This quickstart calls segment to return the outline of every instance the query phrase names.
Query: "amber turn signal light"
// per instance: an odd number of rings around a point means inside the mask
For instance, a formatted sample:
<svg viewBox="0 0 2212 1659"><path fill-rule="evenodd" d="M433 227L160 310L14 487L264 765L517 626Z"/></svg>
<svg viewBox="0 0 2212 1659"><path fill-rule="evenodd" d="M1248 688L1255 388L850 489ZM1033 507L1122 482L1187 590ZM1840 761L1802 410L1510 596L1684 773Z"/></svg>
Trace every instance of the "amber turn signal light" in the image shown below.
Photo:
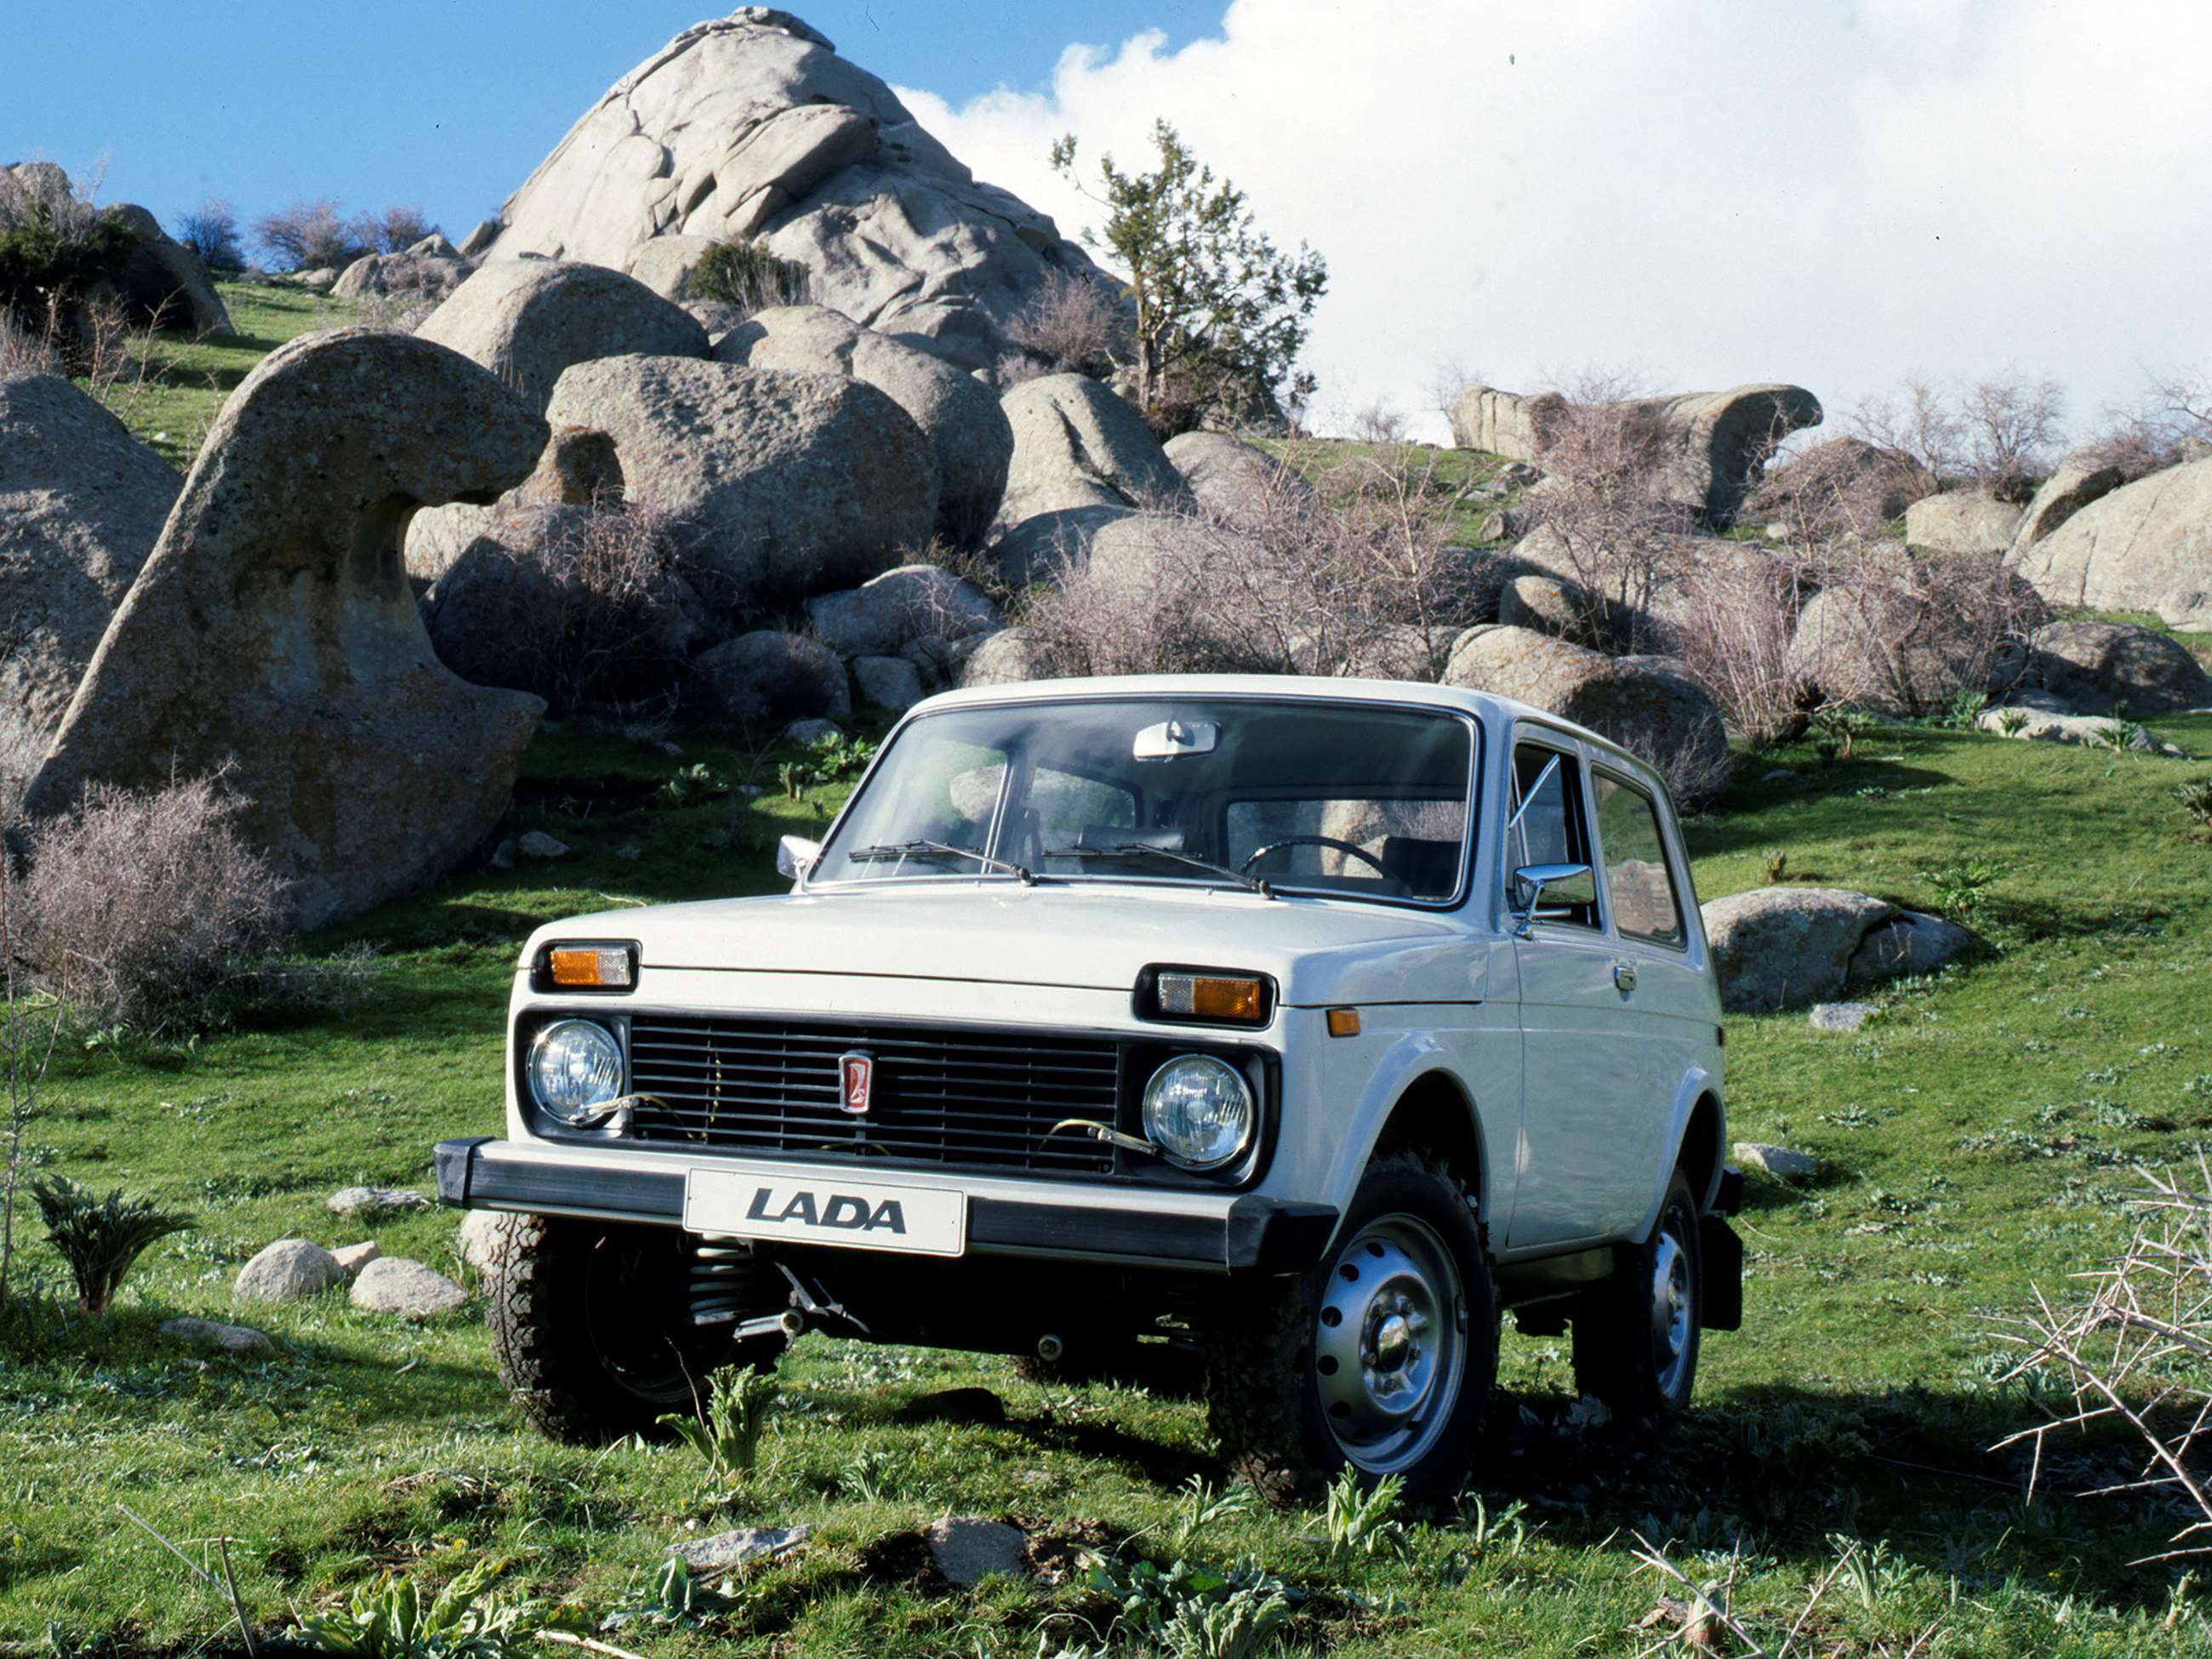
<svg viewBox="0 0 2212 1659"><path fill-rule="evenodd" d="M1273 1017L1274 990L1272 981L1262 975L1191 967L1148 967L1139 977L1134 1002L1139 1017L1164 1021L1262 1026Z"/></svg>
<svg viewBox="0 0 2212 1659"><path fill-rule="evenodd" d="M632 951L628 945L556 945L548 951L547 971L550 984L559 989L628 990L634 987L635 976Z"/></svg>
<svg viewBox="0 0 2212 1659"><path fill-rule="evenodd" d="M1163 1013L1234 1023L1257 1023L1262 1016L1264 990L1259 980L1163 972L1158 981L1158 1002Z"/></svg>
<svg viewBox="0 0 2212 1659"><path fill-rule="evenodd" d="M1333 1008L1327 1012L1327 1025L1329 1035L1338 1039L1359 1036L1362 1028L1359 1012L1356 1008Z"/></svg>

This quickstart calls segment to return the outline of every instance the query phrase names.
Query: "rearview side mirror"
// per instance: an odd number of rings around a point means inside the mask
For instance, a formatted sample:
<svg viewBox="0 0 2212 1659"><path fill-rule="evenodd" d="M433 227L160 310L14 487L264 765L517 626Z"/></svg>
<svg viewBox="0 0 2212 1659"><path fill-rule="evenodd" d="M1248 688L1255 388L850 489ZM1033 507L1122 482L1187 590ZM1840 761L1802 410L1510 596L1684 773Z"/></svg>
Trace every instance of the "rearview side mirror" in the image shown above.
<svg viewBox="0 0 2212 1659"><path fill-rule="evenodd" d="M1526 865L1513 871L1509 895L1509 907L1514 923L1514 937L1525 939L1531 937L1533 922L1546 890L1589 882L1589 890L1574 899L1573 902L1589 902L1595 899L1595 883L1591 866L1582 861Z"/></svg>
<svg viewBox="0 0 2212 1659"><path fill-rule="evenodd" d="M780 839L776 853L775 867L780 875L794 882L803 882L813 866L819 859L822 850L821 843L796 836L786 835Z"/></svg>

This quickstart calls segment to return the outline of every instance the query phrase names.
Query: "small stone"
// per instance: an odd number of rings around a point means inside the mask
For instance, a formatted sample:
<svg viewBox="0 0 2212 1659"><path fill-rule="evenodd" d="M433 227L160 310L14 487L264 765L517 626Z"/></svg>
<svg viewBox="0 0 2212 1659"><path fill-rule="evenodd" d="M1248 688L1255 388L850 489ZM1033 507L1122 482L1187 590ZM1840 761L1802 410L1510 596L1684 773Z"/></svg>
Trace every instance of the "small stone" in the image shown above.
<svg viewBox="0 0 2212 1659"><path fill-rule="evenodd" d="M684 752L682 745L672 740L664 740L658 744L659 751L665 756L670 757L680 757Z"/></svg>
<svg viewBox="0 0 2212 1659"><path fill-rule="evenodd" d="M1813 1028L1820 1031L1843 1033L1856 1032L1878 1011L1875 1005L1861 1000L1815 1004L1808 1012L1808 1022Z"/></svg>
<svg viewBox="0 0 2212 1659"><path fill-rule="evenodd" d="M811 744L824 738L843 737L842 729L834 721L825 718L808 718L792 721L784 730L782 737L785 741L804 744Z"/></svg>
<svg viewBox="0 0 2212 1659"><path fill-rule="evenodd" d="M491 869L506 870L514 867L517 857L517 846L514 839L507 838L501 841L489 856L488 862Z"/></svg>
<svg viewBox="0 0 2212 1659"><path fill-rule="evenodd" d="M479 1273L488 1271L492 1264L495 1247L507 1222L502 1212L487 1210L471 1210L464 1214L457 1231L455 1250L464 1265Z"/></svg>
<svg viewBox="0 0 2212 1659"><path fill-rule="evenodd" d="M427 1210L432 1207L431 1200L419 1191L358 1185L338 1191L327 1200L327 1208L333 1213L344 1217L372 1217L399 1212Z"/></svg>
<svg viewBox="0 0 2212 1659"><path fill-rule="evenodd" d="M672 1546L672 1552L694 1576L715 1571L748 1562L782 1555L798 1548L808 1536L811 1528L805 1523L788 1528L742 1528Z"/></svg>
<svg viewBox="0 0 2212 1659"><path fill-rule="evenodd" d="M925 1534L937 1569L951 1583L959 1588L970 1588L992 1575L1025 1575L1025 1536L1020 1529L1007 1523L980 1517L946 1517L933 1523Z"/></svg>
<svg viewBox="0 0 2212 1659"><path fill-rule="evenodd" d="M1818 1161L1811 1153L1766 1144L1741 1142L1735 1144L1734 1152L1739 1164L1761 1171L1776 1179L1785 1182L1808 1177L1817 1172Z"/></svg>
<svg viewBox="0 0 2212 1659"><path fill-rule="evenodd" d="M331 1254L349 1279L356 1278L369 1263L382 1257L380 1249L374 1240L337 1249Z"/></svg>
<svg viewBox="0 0 2212 1659"><path fill-rule="evenodd" d="M331 1253L305 1239L289 1238L274 1242L252 1257L240 1272L233 1293L238 1300L276 1303L290 1302L344 1282L347 1275Z"/></svg>
<svg viewBox="0 0 2212 1659"><path fill-rule="evenodd" d="M382 1257L367 1266L355 1281L349 1299L353 1306L362 1310L394 1315L414 1322L458 1310L467 1300L468 1293L459 1284L422 1263L405 1258Z"/></svg>
<svg viewBox="0 0 2212 1659"><path fill-rule="evenodd" d="M158 1328L161 1335L196 1346L210 1347L230 1352L272 1351L274 1344L265 1334L255 1328L182 1316L164 1322Z"/></svg>
<svg viewBox="0 0 2212 1659"><path fill-rule="evenodd" d="M641 859L641 849L634 843L616 849L613 856L624 861L637 862Z"/></svg>
<svg viewBox="0 0 2212 1659"><path fill-rule="evenodd" d="M562 858L568 854L571 849L567 844L543 831L532 830L521 836L518 843L519 851L524 857L548 860Z"/></svg>

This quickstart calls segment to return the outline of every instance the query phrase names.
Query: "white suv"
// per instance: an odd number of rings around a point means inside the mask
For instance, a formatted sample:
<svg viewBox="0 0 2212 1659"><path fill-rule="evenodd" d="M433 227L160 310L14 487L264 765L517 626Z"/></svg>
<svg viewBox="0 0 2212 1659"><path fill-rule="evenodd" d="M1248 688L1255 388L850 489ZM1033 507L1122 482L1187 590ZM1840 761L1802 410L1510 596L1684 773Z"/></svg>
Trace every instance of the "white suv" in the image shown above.
<svg viewBox="0 0 2212 1659"><path fill-rule="evenodd" d="M1285 1497L1347 1465L1433 1495L1463 1480L1495 1372L1501 1309L1527 1330L1572 1333L1577 1383L1627 1418L1665 1423L1689 1401L1702 1330L1739 1322L1741 1249L1725 1221L1741 1182L1724 1165L1720 1005L1674 812L1650 768L1594 734L1509 701L1425 684L1188 676L962 690L921 703L898 725L823 843L785 842L788 895L609 912L541 929L519 963L511 1010L506 1139L446 1141L437 1154L447 1201L518 1214L499 1231L489 1315L504 1374L532 1420L562 1437L599 1438L648 1427L718 1364L770 1362L799 1331L1013 1353L1063 1374L1125 1369L1170 1348L1200 1357L1214 1428L1237 1474Z"/></svg>

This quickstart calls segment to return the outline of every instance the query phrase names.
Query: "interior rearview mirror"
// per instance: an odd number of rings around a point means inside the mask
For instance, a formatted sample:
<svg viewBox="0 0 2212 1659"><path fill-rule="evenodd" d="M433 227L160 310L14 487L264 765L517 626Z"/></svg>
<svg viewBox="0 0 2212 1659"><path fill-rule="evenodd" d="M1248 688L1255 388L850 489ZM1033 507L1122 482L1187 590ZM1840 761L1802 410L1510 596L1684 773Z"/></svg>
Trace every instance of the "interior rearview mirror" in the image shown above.
<svg viewBox="0 0 2212 1659"><path fill-rule="evenodd" d="M1167 759L1213 752L1218 740L1218 726L1216 722L1171 720L1141 729L1133 740L1132 757L1139 761Z"/></svg>
<svg viewBox="0 0 2212 1659"><path fill-rule="evenodd" d="M776 853L775 868L781 876L796 882L803 881L822 852L821 843L795 836L785 835L780 840Z"/></svg>
<svg viewBox="0 0 2212 1659"><path fill-rule="evenodd" d="M1532 864L1514 870L1508 898L1516 938L1530 938L1531 926L1547 892L1557 905L1570 906L1592 903L1595 900L1595 878L1590 865L1580 862Z"/></svg>

